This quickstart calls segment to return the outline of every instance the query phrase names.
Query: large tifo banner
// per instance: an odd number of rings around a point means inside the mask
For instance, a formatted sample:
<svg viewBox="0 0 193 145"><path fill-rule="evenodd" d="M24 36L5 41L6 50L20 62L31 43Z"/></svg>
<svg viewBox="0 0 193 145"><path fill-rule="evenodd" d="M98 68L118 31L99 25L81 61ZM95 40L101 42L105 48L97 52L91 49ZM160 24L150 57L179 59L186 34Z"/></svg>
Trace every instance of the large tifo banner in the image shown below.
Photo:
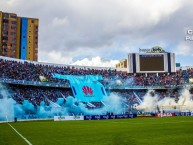
<svg viewBox="0 0 193 145"><path fill-rule="evenodd" d="M54 121L61 121L74 120L84 120L84 116L54 116Z"/></svg>
<svg viewBox="0 0 193 145"><path fill-rule="evenodd" d="M70 86L72 90L74 97L75 97L79 100L80 100L84 102L99 102L103 100L104 96L106 96L106 92L104 86L98 81L103 79L101 75L97 75L95 76L91 75L81 76L67 75L53 74L53 78L68 80L69 80L70 84Z"/></svg>

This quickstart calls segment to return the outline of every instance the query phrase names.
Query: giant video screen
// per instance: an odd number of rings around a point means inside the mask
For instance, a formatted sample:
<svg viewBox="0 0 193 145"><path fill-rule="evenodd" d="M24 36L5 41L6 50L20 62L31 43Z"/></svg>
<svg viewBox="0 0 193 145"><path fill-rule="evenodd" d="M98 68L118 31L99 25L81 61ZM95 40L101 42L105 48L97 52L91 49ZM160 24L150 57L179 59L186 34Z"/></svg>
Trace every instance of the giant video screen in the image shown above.
<svg viewBox="0 0 193 145"><path fill-rule="evenodd" d="M164 55L162 54L151 54L147 55L143 54L145 55L139 55L140 69L140 71L164 71Z"/></svg>

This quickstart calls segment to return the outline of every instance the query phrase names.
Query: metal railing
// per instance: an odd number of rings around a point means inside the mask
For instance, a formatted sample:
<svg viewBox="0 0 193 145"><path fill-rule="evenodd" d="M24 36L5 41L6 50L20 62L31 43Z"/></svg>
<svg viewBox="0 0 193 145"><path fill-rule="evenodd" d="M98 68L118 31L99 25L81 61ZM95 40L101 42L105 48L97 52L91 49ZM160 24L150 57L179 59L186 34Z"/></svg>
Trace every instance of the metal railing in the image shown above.
<svg viewBox="0 0 193 145"><path fill-rule="evenodd" d="M10 79L4 78L0 78L0 82L3 83L18 84L26 85L41 86L52 87L56 87L69 88L69 85L67 84L58 83L52 82L42 82L32 81L20 80Z"/></svg>
<svg viewBox="0 0 193 145"><path fill-rule="evenodd" d="M70 85L66 83L64 84L60 82L48 82L34 81L18 80L6 78L0 78L0 83L17 84L26 85L39 86L52 87L69 88L70 88ZM139 86L131 84L132 85L127 84L129 85L104 85L105 87L105 89L167 89L184 88L193 88L193 84L174 85L168 85L162 86L156 85L158 86L154 85L156 86L152 85L153 86Z"/></svg>

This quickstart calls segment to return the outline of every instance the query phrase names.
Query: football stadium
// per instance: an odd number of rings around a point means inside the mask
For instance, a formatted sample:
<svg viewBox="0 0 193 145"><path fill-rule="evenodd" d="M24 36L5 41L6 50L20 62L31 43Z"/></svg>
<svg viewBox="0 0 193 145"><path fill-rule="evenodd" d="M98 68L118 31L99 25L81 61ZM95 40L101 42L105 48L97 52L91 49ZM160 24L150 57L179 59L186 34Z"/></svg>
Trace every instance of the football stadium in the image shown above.
<svg viewBox="0 0 193 145"><path fill-rule="evenodd" d="M163 1L147 0L105 0L101 1L95 0L56 0L52 1L44 0L0 0L0 145L193 145L193 28L193 1L187 0Z"/></svg>
<svg viewBox="0 0 193 145"><path fill-rule="evenodd" d="M126 69L98 67L92 67L72 65L63 65L23 60L0 56L0 126L0 144L5 145L23 145L27 144L42 145L51 145L55 144L60 145L100 145L155 144L159 145L167 143L171 145L182 144L191 145L193 137L192 131L193 129L193 102L192 97L193 91L192 87L193 69L176 67L175 58L175 54L164 51L161 47L156 46L148 50L140 50L140 53L132 53L128 54Z"/></svg>

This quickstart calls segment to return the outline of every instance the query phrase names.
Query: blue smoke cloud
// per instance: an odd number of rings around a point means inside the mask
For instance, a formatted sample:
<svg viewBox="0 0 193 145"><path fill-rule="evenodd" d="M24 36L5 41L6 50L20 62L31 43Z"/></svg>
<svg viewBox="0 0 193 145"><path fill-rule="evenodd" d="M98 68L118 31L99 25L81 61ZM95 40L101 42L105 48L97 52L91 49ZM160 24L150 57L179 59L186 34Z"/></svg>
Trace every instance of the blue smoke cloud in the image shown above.
<svg viewBox="0 0 193 145"><path fill-rule="evenodd" d="M123 103L123 99L116 94L112 93L103 100L103 104L105 104L100 108L92 109L88 109L84 103L80 102L75 98L71 96L68 97L64 99L65 98L58 98L56 102L55 103L49 100L49 106L43 101L40 102L40 105L35 107L30 101L26 100L23 101L22 104L19 104L14 100L10 97L11 95L7 89L1 84L0 85L0 95L4 97L0 100L0 121L6 121L6 120L10 121L14 120L14 117L17 117L19 119L23 119L52 118L55 116L60 115L98 115L105 114L108 112L112 112L115 114L119 114L124 112L126 108L126 107Z"/></svg>

